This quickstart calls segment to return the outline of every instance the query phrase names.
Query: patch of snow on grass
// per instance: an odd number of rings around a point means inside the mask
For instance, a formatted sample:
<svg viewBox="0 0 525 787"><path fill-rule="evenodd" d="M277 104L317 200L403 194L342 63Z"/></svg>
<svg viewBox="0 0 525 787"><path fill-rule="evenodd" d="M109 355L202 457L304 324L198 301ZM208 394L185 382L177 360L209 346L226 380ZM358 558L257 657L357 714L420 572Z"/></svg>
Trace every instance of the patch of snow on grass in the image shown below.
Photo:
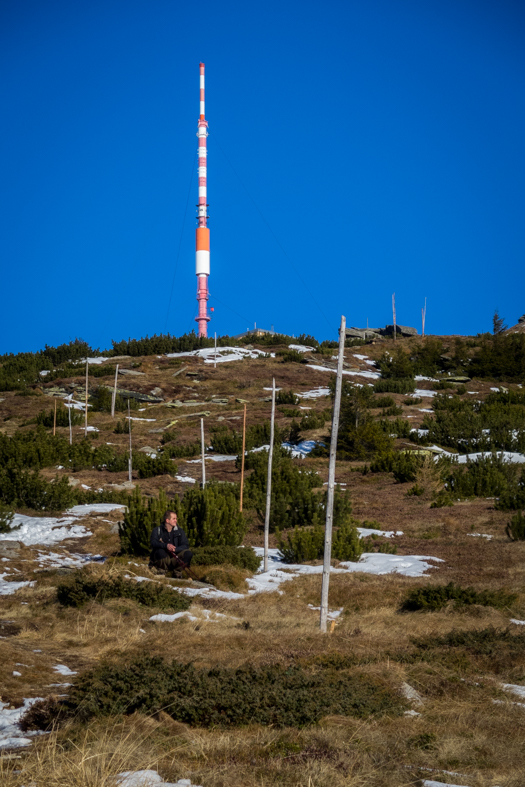
<svg viewBox="0 0 525 787"><path fill-rule="evenodd" d="M475 537L482 537L488 539L492 539L493 537L493 535L478 533L469 533L468 536Z"/></svg>
<svg viewBox="0 0 525 787"><path fill-rule="evenodd" d="M37 697L30 699L24 699L21 707L14 709L9 709L9 703L0 702L0 749L11 748L18 748L28 746L32 742L28 736L34 735L37 733L22 733L19 724L21 718L30 707L36 702L43 698Z"/></svg>
<svg viewBox="0 0 525 787"><path fill-rule="evenodd" d="M73 524L77 518L92 513L105 513L117 509L125 509L124 505L111 503L94 503L83 505L77 505L66 511L66 515L62 517L32 517L20 514L15 514L12 523L12 531L0 534L0 541L14 539L28 546L39 544L51 545L69 538L81 538L92 535L83 525Z"/></svg>
<svg viewBox="0 0 525 787"><path fill-rule="evenodd" d="M179 481L185 483L196 483L196 480L190 477L186 476L181 476L177 475L173 477Z"/></svg>
<svg viewBox="0 0 525 787"><path fill-rule="evenodd" d="M314 350L314 348L309 346L301 345L290 344L288 347L292 350L295 350L302 353L315 351Z"/></svg>
<svg viewBox="0 0 525 787"><path fill-rule="evenodd" d="M435 391L423 389L416 389L414 393L410 394L410 397L414 398L433 397L437 395L437 392Z"/></svg>
<svg viewBox="0 0 525 787"><path fill-rule="evenodd" d="M77 674L77 672L76 671L72 671L70 668L65 665L60 664L58 665L53 666L53 670L54 670L58 673L64 676L72 676Z"/></svg>
<svg viewBox="0 0 525 787"><path fill-rule="evenodd" d="M525 625L525 621L524 621L517 619L510 619L510 622L514 624L515 625Z"/></svg>
<svg viewBox="0 0 525 787"><path fill-rule="evenodd" d="M337 610L329 611L328 610L327 616L328 620L335 620L340 616L344 609L343 607L342 607ZM308 608L314 611L320 611L320 607L316 607L311 604L308 604Z"/></svg>
<svg viewBox="0 0 525 787"><path fill-rule="evenodd" d="M350 376L357 376L364 377L372 379L379 379L381 376L379 372L361 371L355 371L343 370L342 374ZM307 368L316 370L321 371L333 373L335 374L336 370L326 367L313 364L308 364Z"/></svg>
<svg viewBox="0 0 525 787"><path fill-rule="evenodd" d="M181 779L176 782L165 782L157 772L152 770L142 770L138 771L128 771L120 773L115 780L118 787L201 787L197 785L192 785L191 779Z"/></svg>
<svg viewBox="0 0 525 787"><path fill-rule="evenodd" d="M399 536L403 535L403 531L382 531L377 529L358 527L356 528L358 532L360 538L367 537L373 535L384 536L382 537L390 538L395 536Z"/></svg>
<svg viewBox="0 0 525 787"><path fill-rule="evenodd" d="M330 389L327 387L319 387L312 390L305 392L296 394L301 398L312 399L327 396L330 394Z"/></svg>
<svg viewBox="0 0 525 787"><path fill-rule="evenodd" d="M190 357L191 356L203 358L205 363L226 362L241 360L245 358L257 358L262 355L266 355L267 353L254 349L250 350L239 347L218 347L216 354L214 347L185 352L166 354L168 358ZM275 357L275 353L270 353L270 357Z"/></svg>
<svg viewBox="0 0 525 787"><path fill-rule="evenodd" d="M5 596L14 594L18 590L24 587L32 587L36 583L27 581L17 582L6 581L6 577L14 576L6 573L0 573L0 596Z"/></svg>

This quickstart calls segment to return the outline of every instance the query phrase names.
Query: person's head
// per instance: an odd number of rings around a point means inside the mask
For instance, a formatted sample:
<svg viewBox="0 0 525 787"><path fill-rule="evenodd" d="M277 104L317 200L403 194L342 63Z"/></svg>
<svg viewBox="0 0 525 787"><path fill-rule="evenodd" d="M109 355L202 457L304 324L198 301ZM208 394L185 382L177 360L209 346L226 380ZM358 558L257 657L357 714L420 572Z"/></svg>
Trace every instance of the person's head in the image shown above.
<svg viewBox="0 0 525 787"><path fill-rule="evenodd" d="M163 523L165 528L170 532L172 529L177 527L177 515L175 511L168 510L165 514L163 518Z"/></svg>

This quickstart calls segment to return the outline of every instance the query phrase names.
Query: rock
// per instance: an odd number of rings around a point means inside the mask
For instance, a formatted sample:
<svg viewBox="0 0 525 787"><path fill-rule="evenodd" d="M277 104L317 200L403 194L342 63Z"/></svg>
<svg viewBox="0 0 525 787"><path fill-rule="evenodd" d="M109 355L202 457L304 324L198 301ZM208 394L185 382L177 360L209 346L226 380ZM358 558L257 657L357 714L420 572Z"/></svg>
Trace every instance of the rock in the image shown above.
<svg viewBox="0 0 525 787"><path fill-rule="evenodd" d="M161 398L152 396L151 395L123 389L117 389L117 394L127 399L127 398L134 399L140 402L153 403L163 403L165 399ZM113 386L108 386L104 385L100 387L113 391Z"/></svg>
<svg viewBox="0 0 525 787"><path fill-rule="evenodd" d="M131 369L119 369L118 373L119 375L136 376L145 376L145 374L146 373Z"/></svg>
<svg viewBox="0 0 525 787"><path fill-rule="evenodd" d="M396 334L407 337L419 335L417 329L408 326L396 325ZM381 330L381 334L390 336L394 334L394 325L388 325L383 329Z"/></svg>
<svg viewBox="0 0 525 787"><path fill-rule="evenodd" d="M113 523L109 528L109 533L118 535L119 533L119 527L118 523Z"/></svg>
<svg viewBox="0 0 525 787"><path fill-rule="evenodd" d="M187 370L188 368L187 366L183 366L173 374L173 377L175 377L182 373L182 372Z"/></svg>
<svg viewBox="0 0 525 787"><path fill-rule="evenodd" d="M222 416L219 416L217 419L217 421L222 421L226 419Z"/></svg>
<svg viewBox="0 0 525 787"><path fill-rule="evenodd" d="M351 327L346 329L345 334L347 338L361 338L359 339L376 338L379 334L381 329L363 328Z"/></svg>
<svg viewBox="0 0 525 787"><path fill-rule="evenodd" d="M218 404L227 405L229 400L226 398L213 398L212 400L211 398L211 403Z"/></svg>
<svg viewBox="0 0 525 787"><path fill-rule="evenodd" d="M20 548L21 545L20 542L13 540L2 540L0 543L0 556L8 558L15 558L19 556Z"/></svg>
<svg viewBox="0 0 525 787"><path fill-rule="evenodd" d="M156 456L157 450L157 449L153 447L147 446L145 446L138 449L141 452L148 454L155 454Z"/></svg>
<svg viewBox="0 0 525 787"><path fill-rule="evenodd" d="M241 398L237 398L234 400L238 403L244 404L248 404L249 402L250 401ZM270 400L271 402L271 398L270 396Z"/></svg>
<svg viewBox="0 0 525 787"><path fill-rule="evenodd" d="M471 378L464 376L452 376L450 377L444 378L444 381L449 382L462 383L466 383L471 381Z"/></svg>
<svg viewBox="0 0 525 787"><path fill-rule="evenodd" d="M133 490L136 486L133 482L127 481L120 484L108 484L108 486L118 491Z"/></svg>
<svg viewBox="0 0 525 787"><path fill-rule="evenodd" d="M163 393L162 389L158 387L157 387L150 391L150 394L156 397L162 397Z"/></svg>
<svg viewBox="0 0 525 787"><path fill-rule="evenodd" d="M74 487L79 485L80 484L80 480L75 478L72 476L68 476L69 485Z"/></svg>
<svg viewBox="0 0 525 787"><path fill-rule="evenodd" d="M523 316L518 319L518 323L525 323L525 313Z"/></svg>
<svg viewBox="0 0 525 787"><path fill-rule="evenodd" d="M164 432L167 427L159 427L161 428L157 428L148 430L148 433L153 434L160 434Z"/></svg>

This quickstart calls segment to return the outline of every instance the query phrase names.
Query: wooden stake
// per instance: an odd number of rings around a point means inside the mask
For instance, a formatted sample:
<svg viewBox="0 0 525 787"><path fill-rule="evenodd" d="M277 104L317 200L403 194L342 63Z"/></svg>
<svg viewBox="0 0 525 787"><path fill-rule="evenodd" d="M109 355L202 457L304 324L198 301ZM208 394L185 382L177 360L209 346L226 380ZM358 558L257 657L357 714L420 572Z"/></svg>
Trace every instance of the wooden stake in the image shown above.
<svg viewBox="0 0 525 787"><path fill-rule="evenodd" d="M275 385L275 378L273 378L272 387L271 429L268 459L267 489L266 500L265 524L264 535L264 572L268 572L269 527L271 502L271 490L272 472L273 454L274 432L275 410L275 396L276 392Z"/></svg>
<svg viewBox="0 0 525 787"><path fill-rule="evenodd" d="M326 506L326 517L324 551L320 616L320 631L326 633L327 627L329 582L331 563L332 533L334 499L337 441L339 425L339 418L341 399L346 320L342 315L340 327L338 361L335 394L333 410L330 445L328 488Z"/></svg>
<svg viewBox="0 0 525 787"><path fill-rule="evenodd" d="M216 369L217 348L217 335L215 331L214 335L215 343L214 363L214 368Z"/></svg>
<svg viewBox="0 0 525 787"><path fill-rule="evenodd" d="M114 388L112 395L111 413L111 417L114 418L115 416L116 394L117 392L117 381L119 365L118 363L116 366Z"/></svg>
<svg viewBox="0 0 525 787"><path fill-rule="evenodd" d="M130 483L132 480L132 424L130 412L130 401L128 397L128 415L129 437L129 449L128 472L128 479Z"/></svg>
<svg viewBox="0 0 525 787"><path fill-rule="evenodd" d="M54 412L53 431L53 436L57 435L56 434L56 418L57 406L57 402L55 398L54 405Z"/></svg>
<svg viewBox="0 0 525 787"><path fill-rule="evenodd" d="M200 419L201 425L201 442L202 464L202 487L204 490L206 482L205 459L205 453L204 430L204 419L202 418Z"/></svg>
<svg viewBox="0 0 525 787"><path fill-rule="evenodd" d="M245 455L245 445L246 423L246 404L244 404L243 430L242 442L241 469L240 499L240 513L243 509L243 487L244 477Z"/></svg>
<svg viewBox="0 0 525 787"><path fill-rule="evenodd" d="M395 292L392 296L393 319L394 335L394 342L396 339L396 332L397 334L396 327L396 318L395 297Z"/></svg>
<svg viewBox="0 0 525 787"><path fill-rule="evenodd" d="M88 417L88 371L89 365L88 367L88 362L86 359L86 372L85 395L85 437L87 437Z"/></svg>
<svg viewBox="0 0 525 787"><path fill-rule="evenodd" d="M426 302L427 300L425 296L425 305L423 310L422 308L422 335L424 338L425 334L425 330L426 310Z"/></svg>

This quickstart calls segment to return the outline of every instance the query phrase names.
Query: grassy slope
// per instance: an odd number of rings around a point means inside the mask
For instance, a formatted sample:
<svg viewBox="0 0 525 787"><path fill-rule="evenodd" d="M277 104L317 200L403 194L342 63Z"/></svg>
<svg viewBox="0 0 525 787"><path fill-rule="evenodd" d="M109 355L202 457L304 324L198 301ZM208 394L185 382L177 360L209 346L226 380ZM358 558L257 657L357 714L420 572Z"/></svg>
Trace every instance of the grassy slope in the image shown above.
<svg viewBox="0 0 525 787"><path fill-rule="evenodd" d="M37 573L37 549L24 548L18 561L10 562L37 585L0 600L0 617L21 626L19 633L2 640L3 659L0 668L3 701L18 703L25 697L64 691L49 684L67 681L51 669L61 663L81 672L106 657L121 660L144 652L194 662L197 666L257 664L302 664L313 668L324 655L340 654L358 670L381 676L394 686L409 682L424 699L418 716L367 721L344 718L326 719L320 726L302 731L253 727L229 732L186 728L162 713L153 718L138 716L72 727L36 741L30 749L18 751L24 767L23 777L10 771L22 762L0 759L2 784L99 785L122 769L157 767L166 779L189 778L205 787L225 785L375 785L392 787L417 783L417 777L470 785L517 785L522 783L524 710L508 701L516 698L501 691L501 683L525 683L525 654L508 655L500 644L488 656L467 648L432 647L423 653L412 644L412 637L439 637L452 630L505 629L511 617L525 618L524 571L525 544L510 544L503 533L508 514L493 510L491 501L478 499L447 509L430 509L428 500L405 496L407 485L397 485L385 474L364 476L352 470L352 463L339 463L335 478L348 484L356 517L379 520L385 529L401 529L406 534L397 540L399 554L433 555L446 561L419 581L398 576L337 575L331 582L330 607L345 607L345 612L331 636L319 635L317 614L306 606L319 604L320 577L304 577L283 585L283 594L266 594L235 601L194 602L194 610L205 607L231 616L214 622L182 620L174 624L150 623L151 612L123 599L79 610L58 608L53 596L59 576L51 571ZM127 378L121 387L145 390L160 386L167 398L206 400L212 396L231 396L228 406L207 404L207 429L222 415L239 429L242 406L234 397L248 400L248 425L269 417L269 404L261 401L274 374L277 385L302 392L328 383L329 374L269 359L219 364L216 370L196 359L182 359L189 371L202 371L199 383L184 374L172 378L179 364L146 357L139 368L148 375L137 383ZM452 581L482 589L506 588L520 595L511 611L477 607L426 614L398 614L399 603L411 587ZM119 541L106 520L118 521L117 513L87 518L84 523L96 534L90 539L61 544L52 551L116 553ZM0 424L11 433L49 405L50 399L5 394L0 406ZM155 406L134 415L156 418L156 423L134 422L134 447L159 445L161 436L148 430L166 425L190 410ZM127 435L113 435L114 424L107 414L90 414L89 422L101 430L97 439L126 448ZM97 488L126 480L127 474L84 471L74 474L80 482ZM170 495L188 488L167 475L137 482L143 490L154 493L161 485ZM208 478L240 480L233 463L207 463ZM147 573L146 567L117 560L95 570L105 573ZM199 421L184 419L175 424L180 440L190 443L197 438ZM421 421L426 403L402 409L416 427ZM245 543L262 545L260 525L255 518ZM179 473L199 478L199 466L178 460ZM325 481L328 474L326 460L306 460ZM425 771L419 767L447 770L467 775L463 778ZM383 350L383 345L355 350L374 358ZM474 382L468 388L486 394L492 384ZM321 411L328 404L324 399L303 402ZM471 532L492 534L492 540L471 537ZM346 359L370 370L349 351ZM222 580L236 582L242 587L242 576ZM393 396L400 405L406 396ZM322 430L306 436L322 437ZM280 416L279 425L291 422Z"/></svg>

